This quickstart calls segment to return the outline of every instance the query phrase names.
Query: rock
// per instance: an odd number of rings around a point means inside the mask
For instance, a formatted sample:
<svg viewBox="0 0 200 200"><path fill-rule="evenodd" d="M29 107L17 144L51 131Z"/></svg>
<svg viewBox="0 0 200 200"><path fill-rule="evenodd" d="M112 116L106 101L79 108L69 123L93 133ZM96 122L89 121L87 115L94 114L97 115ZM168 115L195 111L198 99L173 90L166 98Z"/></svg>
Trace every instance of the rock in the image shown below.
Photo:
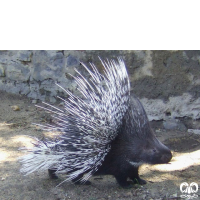
<svg viewBox="0 0 200 200"><path fill-rule="evenodd" d="M5 77L5 72L4 68L2 64L0 64L0 77Z"/></svg>
<svg viewBox="0 0 200 200"><path fill-rule="evenodd" d="M188 129L187 132L196 134L200 134L200 130L198 129Z"/></svg>
<svg viewBox="0 0 200 200"><path fill-rule="evenodd" d="M29 79L30 75L30 67L17 62L11 62L5 69L6 78L7 78L14 81L27 81Z"/></svg>
<svg viewBox="0 0 200 200"><path fill-rule="evenodd" d="M19 111L20 110L19 106L15 105L11 106L12 110L15 111Z"/></svg>
<svg viewBox="0 0 200 200"><path fill-rule="evenodd" d="M175 118L186 117L194 119L199 119L200 117L200 98L198 98L194 99L192 95L188 93L185 93L180 96L170 97L169 96L169 100L164 102L163 100L159 99L154 99L144 98L140 99L146 111L150 121L155 120L160 120L164 119L165 120L169 118L167 117Z"/></svg>
<svg viewBox="0 0 200 200"><path fill-rule="evenodd" d="M19 51L18 55L17 56L17 60L29 62L31 61L32 51Z"/></svg>
<svg viewBox="0 0 200 200"><path fill-rule="evenodd" d="M179 122L178 123L178 130L183 131L187 131L187 129L185 125L183 124L185 123Z"/></svg>
<svg viewBox="0 0 200 200"><path fill-rule="evenodd" d="M77 66L79 63L78 59L76 57L69 55L67 58L67 65L68 67Z"/></svg>
<svg viewBox="0 0 200 200"><path fill-rule="evenodd" d="M166 130L175 130L186 131L187 129L183 123L176 119L169 119L171 120L163 121L163 125Z"/></svg>
<svg viewBox="0 0 200 200"><path fill-rule="evenodd" d="M31 103L35 104L39 101L36 99L35 99L31 101L33 102Z"/></svg>
<svg viewBox="0 0 200 200"><path fill-rule="evenodd" d="M177 129L177 122L175 120L171 120L169 121L164 121L163 124L164 128L168 130L173 130Z"/></svg>
<svg viewBox="0 0 200 200"><path fill-rule="evenodd" d="M19 94L23 94L26 95L30 93L30 88L27 82L15 82L13 88L14 86L17 90L18 88Z"/></svg>
<svg viewBox="0 0 200 200"><path fill-rule="evenodd" d="M51 51L34 51L32 58L32 64L34 67L32 70L31 76L30 79L31 81L35 80L38 81L42 81L50 79L55 80L53 81L58 80L62 77L65 76L65 60L63 56L64 56L61 52Z"/></svg>

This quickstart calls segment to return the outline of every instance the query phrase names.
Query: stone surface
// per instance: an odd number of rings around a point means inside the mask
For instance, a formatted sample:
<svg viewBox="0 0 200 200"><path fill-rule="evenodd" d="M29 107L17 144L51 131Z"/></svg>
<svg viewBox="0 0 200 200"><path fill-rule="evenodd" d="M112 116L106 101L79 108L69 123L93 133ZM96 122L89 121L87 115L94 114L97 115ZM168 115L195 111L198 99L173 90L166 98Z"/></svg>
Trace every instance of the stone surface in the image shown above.
<svg viewBox="0 0 200 200"><path fill-rule="evenodd" d="M22 64L17 62L13 62L13 63L11 62L6 68L5 70L6 78L10 79L8 80L19 81L25 81L29 80L30 74L30 70L29 66L25 65Z"/></svg>
<svg viewBox="0 0 200 200"><path fill-rule="evenodd" d="M31 62L31 58L33 53L31 52L33 51L18 51L17 58L16 56L17 60L28 62Z"/></svg>
<svg viewBox="0 0 200 200"><path fill-rule="evenodd" d="M0 77L4 77L5 75L5 71L3 65L4 64L0 64Z"/></svg>
<svg viewBox="0 0 200 200"><path fill-rule="evenodd" d="M163 125L165 129L170 130L174 130L187 131L187 129L183 123L181 122L179 121L181 120L175 119L169 119L165 121L163 121Z"/></svg>
<svg viewBox="0 0 200 200"><path fill-rule="evenodd" d="M194 119L199 119L200 117L200 97L196 99L192 97L192 95L188 93L184 93L182 96L170 97L168 101L164 101L161 99L154 99L142 98L141 101L143 104L148 115L150 120L160 120L165 119L171 116L171 118L186 117L188 117Z"/></svg>
<svg viewBox="0 0 200 200"><path fill-rule="evenodd" d="M189 133L200 134L200 129L188 129L188 131Z"/></svg>
<svg viewBox="0 0 200 200"><path fill-rule="evenodd" d="M45 51L23 51L0 51L0 89L12 93L19 94L23 94L33 99L53 102L57 101L56 96L66 97L66 95L62 89L55 85L56 81L64 88L68 89L77 95L80 95L76 84L71 76L76 75L75 68L83 74L88 79L89 77L84 68L80 65L80 61L88 65L89 61L95 64L101 73L103 69L98 57L110 59L120 57L125 60L131 84L131 94L134 94L140 98L145 108L150 120L164 120L187 117L193 119L200 119L200 72L199 68L200 60L200 51L112 51L92 51L88 50L72 51L59 50Z"/></svg>

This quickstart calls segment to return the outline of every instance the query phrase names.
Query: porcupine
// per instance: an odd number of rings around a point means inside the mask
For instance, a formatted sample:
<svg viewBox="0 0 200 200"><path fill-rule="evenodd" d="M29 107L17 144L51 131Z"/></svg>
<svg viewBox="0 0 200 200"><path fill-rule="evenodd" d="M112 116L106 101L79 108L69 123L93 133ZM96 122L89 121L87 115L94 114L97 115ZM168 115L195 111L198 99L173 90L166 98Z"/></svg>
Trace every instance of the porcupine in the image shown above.
<svg viewBox="0 0 200 200"><path fill-rule="evenodd" d="M21 158L22 165L21 172L27 174L31 173L37 170L48 170L50 178L57 178L56 174L63 173L67 176L65 181L71 181L75 183L89 183L88 179L93 175L113 175L121 187L131 187L132 183L144 184L147 182L139 177L138 170L143 163L156 164L168 163L172 157L171 151L156 138L151 128L145 111L141 103L136 96L130 95L130 84L124 61L120 58L117 60L108 60L104 61L100 60L104 68L104 75L101 74L94 65L90 63L92 70L89 69L85 64L81 63L91 76L88 80L76 70L75 71L79 74L74 78L80 91L85 99L76 96L69 91L61 87L69 96L68 100L57 97L64 101L65 106L65 110L46 104L52 108L45 108L55 114L54 116L57 120L56 125L44 125L44 129L51 131L61 131L60 136L53 141L35 139L34 147L28 151L31 152ZM127 181L128 177L133 182Z"/></svg>

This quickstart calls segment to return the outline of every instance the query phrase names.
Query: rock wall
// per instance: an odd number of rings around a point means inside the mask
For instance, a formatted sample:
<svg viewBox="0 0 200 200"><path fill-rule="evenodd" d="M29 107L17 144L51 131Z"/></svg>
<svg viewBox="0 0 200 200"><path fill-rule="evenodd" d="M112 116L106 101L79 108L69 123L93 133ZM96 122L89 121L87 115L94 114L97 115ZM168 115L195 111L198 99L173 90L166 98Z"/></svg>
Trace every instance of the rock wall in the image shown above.
<svg viewBox="0 0 200 200"><path fill-rule="evenodd" d="M64 92L54 83L57 82L65 88L69 89L73 92L78 94L77 87L73 79L69 74L76 75L75 68L87 77L87 72L86 74L79 62L81 61L87 64L91 62L95 63L98 68L102 70L98 56L103 59L108 58L115 58L120 56L125 60L131 83L131 92L136 94L141 100L148 114L150 120L162 120L168 118L188 117L194 119L200 119L200 51L67 51L60 50L56 51L0 51L0 90L6 91L11 93L27 95L28 97L53 103L56 102L56 96L65 96Z"/></svg>

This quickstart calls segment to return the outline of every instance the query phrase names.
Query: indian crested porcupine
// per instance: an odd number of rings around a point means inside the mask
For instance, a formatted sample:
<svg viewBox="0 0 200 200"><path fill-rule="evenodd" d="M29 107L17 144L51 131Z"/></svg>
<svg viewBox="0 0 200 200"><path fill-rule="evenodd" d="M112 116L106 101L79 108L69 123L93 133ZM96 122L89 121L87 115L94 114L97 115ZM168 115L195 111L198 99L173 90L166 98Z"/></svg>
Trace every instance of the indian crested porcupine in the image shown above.
<svg viewBox="0 0 200 200"><path fill-rule="evenodd" d="M117 61L111 60L103 61L100 59L104 69L104 75L101 74L93 64L91 64L92 71L82 63L81 63L89 73L91 78L87 79L77 71L78 75L74 78L84 99L74 95L60 86L69 96L68 100L63 99L65 106L64 110L50 105L51 109L46 108L54 113L57 120L56 125L47 125L43 127L50 131L59 131L61 135L53 141L45 140L40 141L35 137L34 148L27 150L31 153L21 158L22 165L21 172L27 174L31 173L37 170L48 170L51 178L57 178L56 174L63 173L67 176L65 181L71 181L75 183L85 183L93 175L113 175L121 187L130 187L131 183L127 179L131 179L133 183L145 184L147 182L138 176L138 167L144 163L157 164L168 163L172 157L171 151L155 137L150 127L148 119L144 109L138 98L130 94L130 84L124 61L118 57Z"/></svg>

